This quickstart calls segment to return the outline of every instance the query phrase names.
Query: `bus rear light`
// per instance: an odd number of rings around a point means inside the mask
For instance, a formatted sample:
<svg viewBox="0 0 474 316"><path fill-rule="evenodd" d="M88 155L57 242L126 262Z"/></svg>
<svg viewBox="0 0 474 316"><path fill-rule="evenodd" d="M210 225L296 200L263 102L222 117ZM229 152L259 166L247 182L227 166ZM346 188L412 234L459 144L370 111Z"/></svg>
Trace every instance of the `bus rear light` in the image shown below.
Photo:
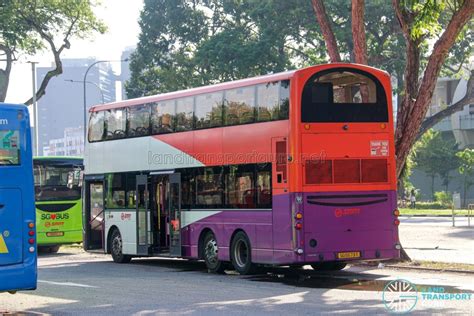
<svg viewBox="0 0 474 316"><path fill-rule="evenodd" d="M35 243L35 239L33 238L29 238L28 240L29 244L34 244Z"/></svg>
<svg viewBox="0 0 474 316"><path fill-rule="evenodd" d="M401 245L399 244L395 244L395 249L400 250L401 250Z"/></svg>
<svg viewBox="0 0 474 316"><path fill-rule="evenodd" d="M308 160L305 162L306 184L327 184L332 183L332 160Z"/></svg>
<svg viewBox="0 0 474 316"><path fill-rule="evenodd" d="M295 216L295 218L299 220L303 218L303 214L301 212L297 212Z"/></svg>
<svg viewBox="0 0 474 316"><path fill-rule="evenodd" d="M302 255L304 252L302 248L298 248L297 250L296 248L296 252L298 255Z"/></svg>
<svg viewBox="0 0 474 316"><path fill-rule="evenodd" d="M32 230L31 230L28 232L29 236L34 236L35 232Z"/></svg>
<svg viewBox="0 0 474 316"><path fill-rule="evenodd" d="M340 159L338 160L334 160L334 183L360 183L360 159Z"/></svg>
<svg viewBox="0 0 474 316"><path fill-rule="evenodd" d="M303 224L299 222L295 224L295 227L297 230L301 230L303 228Z"/></svg>
<svg viewBox="0 0 474 316"><path fill-rule="evenodd" d="M32 253L36 250L35 249L34 247L29 247L29 252Z"/></svg>
<svg viewBox="0 0 474 316"><path fill-rule="evenodd" d="M394 223L397 227L400 223L400 222L398 219L394 221Z"/></svg>
<svg viewBox="0 0 474 316"><path fill-rule="evenodd" d="M30 222L29 224L28 222L28 227L30 228L34 228L35 224L34 226L34 223Z"/></svg>
<svg viewBox="0 0 474 316"><path fill-rule="evenodd" d="M383 183L388 181L387 159L361 159L361 174L363 183Z"/></svg>
<svg viewBox="0 0 474 316"><path fill-rule="evenodd" d="M394 215L398 217L400 215L400 211L397 209L395 209L393 213Z"/></svg>

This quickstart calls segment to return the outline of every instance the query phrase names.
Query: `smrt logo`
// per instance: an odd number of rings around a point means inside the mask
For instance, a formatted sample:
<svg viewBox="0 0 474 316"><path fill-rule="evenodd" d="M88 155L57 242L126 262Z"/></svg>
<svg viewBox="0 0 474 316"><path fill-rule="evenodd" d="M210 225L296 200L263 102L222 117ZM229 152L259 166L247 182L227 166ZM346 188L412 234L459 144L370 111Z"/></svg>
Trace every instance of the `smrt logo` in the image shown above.
<svg viewBox="0 0 474 316"><path fill-rule="evenodd" d="M338 208L334 210L335 217L351 216L358 215L360 214L360 209L358 208L348 208L344 209Z"/></svg>
<svg viewBox="0 0 474 316"><path fill-rule="evenodd" d="M65 213L61 214L42 214L41 217L42 220L65 220L69 219L69 215L68 213Z"/></svg>
<svg viewBox="0 0 474 316"><path fill-rule="evenodd" d="M130 220L131 218L131 214L129 213L121 213L121 220Z"/></svg>
<svg viewBox="0 0 474 316"><path fill-rule="evenodd" d="M0 125L7 125L8 124L8 120L6 119L0 119Z"/></svg>

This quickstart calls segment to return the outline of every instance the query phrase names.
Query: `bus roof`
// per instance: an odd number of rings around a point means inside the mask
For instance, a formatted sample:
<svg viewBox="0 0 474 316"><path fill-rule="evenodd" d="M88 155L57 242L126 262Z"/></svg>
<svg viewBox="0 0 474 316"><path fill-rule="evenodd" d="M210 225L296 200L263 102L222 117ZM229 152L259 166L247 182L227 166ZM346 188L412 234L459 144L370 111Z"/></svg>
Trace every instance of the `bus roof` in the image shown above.
<svg viewBox="0 0 474 316"><path fill-rule="evenodd" d="M155 95L114 102L106 104L97 105L90 108L89 112L94 112L111 109L143 104L168 100L178 98L191 96L240 87L276 81L291 79L297 72L312 68L318 68L320 67L325 69L343 67L356 68L370 70L373 72L383 73L384 75L388 75L388 73L379 69L365 65L352 63L332 63L328 64L324 64L316 65L300 69L248 78L199 87L182 90Z"/></svg>

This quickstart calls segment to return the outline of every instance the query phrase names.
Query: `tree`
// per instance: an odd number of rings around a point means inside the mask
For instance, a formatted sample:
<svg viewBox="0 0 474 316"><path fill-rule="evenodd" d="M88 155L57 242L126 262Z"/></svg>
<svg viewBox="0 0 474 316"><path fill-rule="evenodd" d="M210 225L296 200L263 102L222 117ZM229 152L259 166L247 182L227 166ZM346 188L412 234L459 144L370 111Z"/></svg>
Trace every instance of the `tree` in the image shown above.
<svg viewBox="0 0 474 316"><path fill-rule="evenodd" d="M420 128L430 104L436 83L438 77L446 60L459 64L459 70L472 53L472 42L469 42L473 34L472 17L474 10L474 0L449 0L445 1L427 0L420 1L408 0L392 0L392 4L405 41L405 60L404 81L401 102L398 106L396 136L397 168L398 176L401 175L408 155L415 142ZM364 5L364 0L353 1L352 12L352 24L353 34L357 34L365 22L365 17L359 12ZM355 59L363 61L366 56L363 49L354 49ZM461 53L457 58L450 53L450 48ZM321 14L315 13L319 24L325 23L321 18ZM312 0L313 6L322 4L322 0ZM430 40L434 42L433 49L428 49ZM364 40L359 36L353 42L359 42ZM333 44L327 41L327 46Z"/></svg>
<svg viewBox="0 0 474 316"><path fill-rule="evenodd" d="M431 177L431 193L434 200L434 185L435 177L438 176L442 179L445 190L447 192L450 179L449 172L459 167L459 162L456 156L457 149L457 145L443 139L441 133L433 130L429 130L420 139L416 147L416 152L414 152L414 159L418 168L423 171L429 176Z"/></svg>
<svg viewBox="0 0 474 316"><path fill-rule="evenodd" d="M474 149L469 149L467 148L459 152L455 155L459 158L460 164L459 169L459 173L464 176L463 187L464 192L463 197L463 205L466 206L467 193L469 189L474 183Z"/></svg>
<svg viewBox="0 0 474 316"><path fill-rule="evenodd" d="M209 0L205 1L191 0L146 0L140 19L141 33L137 49L132 58L131 65L132 76L126 87L128 96L135 97L165 92L275 72L327 62L324 27L315 22L313 8L308 0L243 0L239 1ZM381 67L392 73L403 73L403 56L396 47L403 39L390 3L384 0L372 0L365 7L370 14L365 27L368 55L368 63L376 67ZM327 21L333 35L334 47L339 48L333 55L345 60L354 60L350 12L352 7L349 1L329 0L323 10L335 21Z"/></svg>
<svg viewBox="0 0 474 316"><path fill-rule="evenodd" d="M84 38L95 32L103 33L106 29L103 23L96 18L92 10L96 3L95 1L88 1L72 0L68 1L46 0L39 1L35 0L4 0L0 6L0 57L4 64L0 71L0 102L4 102L9 85L9 78L14 60L20 55L33 55L40 50L49 49L54 58L55 68L47 73L36 92L36 99L41 98L45 93L47 85L52 78L62 73L61 55L65 49L70 49L72 38ZM24 103L28 105L32 103L32 98Z"/></svg>

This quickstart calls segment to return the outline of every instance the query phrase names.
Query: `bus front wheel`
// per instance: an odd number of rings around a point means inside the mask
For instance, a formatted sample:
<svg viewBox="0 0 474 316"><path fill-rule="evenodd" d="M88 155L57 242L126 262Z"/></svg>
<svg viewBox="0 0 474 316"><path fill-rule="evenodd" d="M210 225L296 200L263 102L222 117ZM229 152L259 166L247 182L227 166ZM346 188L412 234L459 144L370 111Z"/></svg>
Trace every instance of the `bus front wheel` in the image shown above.
<svg viewBox="0 0 474 316"><path fill-rule="evenodd" d="M345 268L347 264L343 262L324 262L320 263L316 263L311 265L312 269L318 271L337 271L341 270Z"/></svg>
<svg viewBox="0 0 474 316"><path fill-rule="evenodd" d="M121 235L118 229L115 229L112 234L111 239L111 254L114 262L119 263L129 263L131 260L131 256L123 254L123 244Z"/></svg>
<svg viewBox="0 0 474 316"><path fill-rule="evenodd" d="M250 242L247 236L243 231L238 231L235 235L232 241L231 248L231 257L232 263L236 271L243 275L252 274L255 270L255 266L251 260L251 247Z"/></svg>

